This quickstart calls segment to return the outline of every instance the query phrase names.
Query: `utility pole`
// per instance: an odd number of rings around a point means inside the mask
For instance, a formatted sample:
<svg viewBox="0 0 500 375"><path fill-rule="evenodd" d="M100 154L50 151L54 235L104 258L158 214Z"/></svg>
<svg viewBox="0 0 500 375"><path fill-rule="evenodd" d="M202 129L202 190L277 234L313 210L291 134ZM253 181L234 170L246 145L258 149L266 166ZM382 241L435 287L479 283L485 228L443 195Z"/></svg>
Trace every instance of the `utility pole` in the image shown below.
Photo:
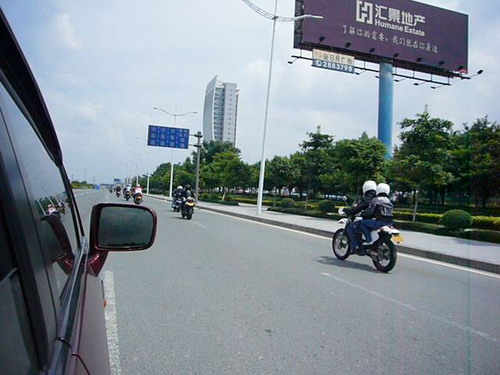
<svg viewBox="0 0 500 375"><path fill-rule="evenodd" d="M198 200L199 188L199 181L200 163L200 159L201 149L203 146L201 142L201 138L203 137L202 133L199 131L194 135L193 136L197 138L197 144L193 146L197 148L196 174L195 191L195 199Z"/></svg>

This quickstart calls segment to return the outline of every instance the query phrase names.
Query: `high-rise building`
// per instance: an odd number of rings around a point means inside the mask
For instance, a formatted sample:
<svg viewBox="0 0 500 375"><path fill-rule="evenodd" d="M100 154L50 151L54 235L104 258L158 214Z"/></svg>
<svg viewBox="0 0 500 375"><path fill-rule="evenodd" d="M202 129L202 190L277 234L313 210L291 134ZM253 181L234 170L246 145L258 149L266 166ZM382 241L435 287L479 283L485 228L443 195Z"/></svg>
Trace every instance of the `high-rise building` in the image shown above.
<svg viewBox="0 0 500 375"><path fill-rule="evenodd" d="M212 141L231 142L234 146L236 143L237 116L238 100L238 90L235 83L222 82L218 80L216 75L207 86L204 105L203 122L204 141Z"/></svg>

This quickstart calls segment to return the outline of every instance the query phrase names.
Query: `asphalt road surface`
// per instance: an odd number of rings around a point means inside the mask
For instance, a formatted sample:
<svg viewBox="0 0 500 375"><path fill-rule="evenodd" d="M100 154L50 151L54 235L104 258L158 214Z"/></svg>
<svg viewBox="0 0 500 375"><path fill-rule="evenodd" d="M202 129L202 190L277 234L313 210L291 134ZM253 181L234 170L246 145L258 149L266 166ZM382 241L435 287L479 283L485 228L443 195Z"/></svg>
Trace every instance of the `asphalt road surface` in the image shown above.
<svg viewBox="0 0 500 375"><path fill-rule="evenodd" d="M156 242L151 249L140 252L111 254L103 272L105 283L113 290L106 296L112 300L113 314L108 332L113 373L126 374L493 374L500 374L500 276L401 255L394 270L389 275L376 271L369 258L354 256L342 262L334 258L328 239L196 209L192 221L181 219L180 214L172 212L168 203L146 197L143 204L157 211L159 224ZM77 192L81 213L87 220L91 205L99 201L126 202L106 192Z"/></svg>

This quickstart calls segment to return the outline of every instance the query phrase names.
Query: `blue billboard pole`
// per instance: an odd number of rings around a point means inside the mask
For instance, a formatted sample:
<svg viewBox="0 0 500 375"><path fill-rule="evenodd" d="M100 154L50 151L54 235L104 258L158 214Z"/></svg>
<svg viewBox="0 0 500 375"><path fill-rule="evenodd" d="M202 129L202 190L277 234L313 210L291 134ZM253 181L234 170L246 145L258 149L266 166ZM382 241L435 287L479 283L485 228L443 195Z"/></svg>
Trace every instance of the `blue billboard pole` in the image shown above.
<svg viewBox="0 0 500 375"><path fill-rule="evenodd" d="M386 147L386 151L385 158L389 160L392 156L392 131L393 123L393 93L394 89L393 76L393 64L386 62L380 62L379 89L379 97L378 120L378 139L383 142Z"/></svg>

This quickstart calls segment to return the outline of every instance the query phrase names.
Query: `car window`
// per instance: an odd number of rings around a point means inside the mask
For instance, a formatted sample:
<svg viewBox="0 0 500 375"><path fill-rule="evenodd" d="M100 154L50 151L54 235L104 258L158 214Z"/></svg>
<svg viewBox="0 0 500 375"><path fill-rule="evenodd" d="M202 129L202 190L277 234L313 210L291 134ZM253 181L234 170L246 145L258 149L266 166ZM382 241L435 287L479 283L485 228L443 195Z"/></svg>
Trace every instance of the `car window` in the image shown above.
<svg viewBox="0 0 500 375"><path fill-rule="evenodd" d="M45 261L51 277L51 282L55 283L59 296L61 295L71 269L75 251L79 248L79 235L78 230L73 219L74 211L71 197L67 192L59 169L49 155L40 139L23 113L11 97L3 85L0 88L0 96L3 102L2 113L5 118L9 133L21 170L27 194L30 200L33 217L38 230ZM22 220L32 220L25 216Z"/></svg>
<svg viewBox="0 0 500 375"><path fill-rule="evenodd" d="M33 373L36 365L35 352L33 340L29 326L29 320L25 305L17 268L12 257L11 248L4 225L3 208L0 203L0 318L0 322L9 324L3 324L0 339L0 362L2 365L1 373L10 374Z"/></svg>

